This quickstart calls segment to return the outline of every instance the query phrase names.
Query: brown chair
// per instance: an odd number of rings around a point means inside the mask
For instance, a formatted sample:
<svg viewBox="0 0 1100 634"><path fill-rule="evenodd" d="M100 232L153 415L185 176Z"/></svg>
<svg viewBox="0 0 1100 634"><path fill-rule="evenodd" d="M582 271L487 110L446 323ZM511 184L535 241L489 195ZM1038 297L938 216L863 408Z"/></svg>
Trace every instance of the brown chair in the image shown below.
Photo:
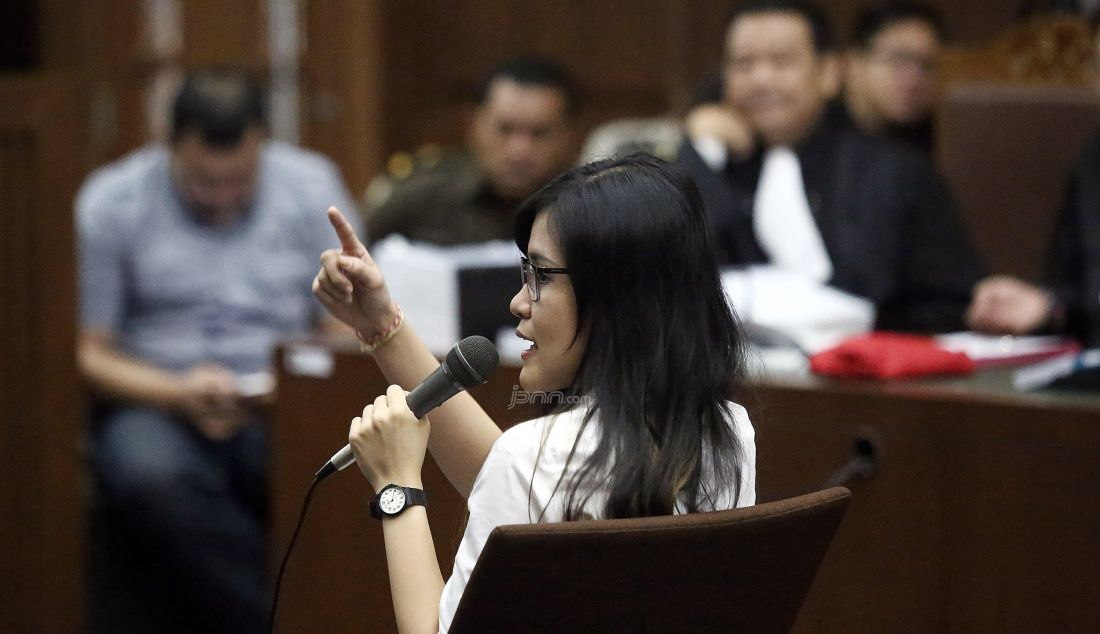
<svg viewBox="0 0 1100 634"><path fill-rule="evenodd" d="M850 501L851 491L837 487L797 497L734 510L665 517L504 526L494 529L472 573L451 626L451 634L486 632L789 632Z"/></svg>
<svg viewBox="0 0 1100 634"><path fill-rule="evenodd" d="M939 113L937 139L939 165L952 188L975 243L993 272L1011 274L1035 281L1040 278L1058 210L1063 197L1070 168L1075 163L1090 132L1100 126L1100 95L1086 90L1045 86L962 84L954 87L946 96Z"/></svg>

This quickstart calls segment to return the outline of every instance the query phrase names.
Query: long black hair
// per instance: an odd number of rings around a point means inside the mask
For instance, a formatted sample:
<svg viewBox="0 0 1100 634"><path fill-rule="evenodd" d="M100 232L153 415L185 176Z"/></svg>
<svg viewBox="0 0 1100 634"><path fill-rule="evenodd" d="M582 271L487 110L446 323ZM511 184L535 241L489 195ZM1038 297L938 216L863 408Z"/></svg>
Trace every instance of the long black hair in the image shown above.
<svg viewBox="0 0 1100 634"><path fill-rule="evenodd" d="M729 402L744 377L743 337L722 288L702 201L693 180L672 165L649 155L640 154L582 165L559 176L521 205L516 222L516 243L525 254L536 215L548 212L548 226L565 259L576 298L579 339L588 342L569 393L583 396L590 405L584 424L599 420L598 446L566 485L566 520L578 518L597 481L609 483L605 518L671 515L679 504L689 513L714 504L725 491L737 495L741 480L742 451L730 424Z"/></svg>

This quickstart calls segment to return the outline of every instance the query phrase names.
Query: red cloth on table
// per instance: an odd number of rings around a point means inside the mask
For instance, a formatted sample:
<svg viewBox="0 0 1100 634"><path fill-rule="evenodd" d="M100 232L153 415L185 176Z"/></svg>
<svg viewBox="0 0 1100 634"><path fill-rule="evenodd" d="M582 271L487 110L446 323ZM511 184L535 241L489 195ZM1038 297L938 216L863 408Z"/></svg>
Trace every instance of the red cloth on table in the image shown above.
<svg viewBox="0 0 1100 634"><path fill-rule="evenodd" d="M931 337L885 332L877 332L852 338L834 347L813 355L810 359L812 371L817 374L846 377L893 378L937 374L967 374L973 372L975 364L965 353L948 351L939 347Z"/></svg>

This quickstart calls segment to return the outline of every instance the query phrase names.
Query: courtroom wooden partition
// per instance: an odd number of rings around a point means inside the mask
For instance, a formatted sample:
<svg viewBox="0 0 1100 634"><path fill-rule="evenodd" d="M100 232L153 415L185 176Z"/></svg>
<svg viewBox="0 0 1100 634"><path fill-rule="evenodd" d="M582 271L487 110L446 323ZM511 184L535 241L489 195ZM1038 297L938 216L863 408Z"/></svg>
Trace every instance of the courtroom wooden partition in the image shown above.
<svg viewBox="0 0 1100 634"><path fill-rule="evenodd" d="M794 629L798 633L964 632L1100 632L1100 540L1100 518L1095 471L1100 454L1100 396L1056 394L1016 394L1005 386L1008 379L1003 371L966 380L881 383L833 381L802 377L759 380L744 396L757 432L759 499L768 500L821 488L852 456L855 440L872 443L879 461L874 475L845 481L855 496ZM286 577L279 631L395 632L380 526L366 515L369 488L359 474L344 473L321 484ZM372 361L354 351L334 351L329 366L288 362L289 352L281 355L274 472L275 546L281 555L312 473L345 441L349 419L386 385ZM464 506L433 466L424 479L431 498L429 517L445 577L462 529ZM509 423L530 413L508 415L507 405L517 369L506 367L474 396Z"/></svg>
<svg viewBox="0 0 1100 634"><path fill-rule="evenodd" d="M82 630L84 601L85 516L82 500L78 443L81 432L74 354L74 257L71 204L81 171L80 158L83 123L80 94L59 78L0 76L0 334L0 462L5 472L0 488L0 632L73 632Z"/></svg>
<svg viewBox="0 0 1100 634"><path fill-rule="evenodd" d="M849 454L857 437L873 441L881 463L872 478L848 482L854 493L852 504L800 615L796 632L1100 632L1100 542L1095 538L1100 525L1095 468L1100 456L1100 398L1065 394L1014 394L1007 390L988 391L969 382L895 383L843 382L797 379L771 382L760 387L762 407L756 414L759 488L766 498L768 489L790 492L812 485L836 468L838 456Z"/></svg>

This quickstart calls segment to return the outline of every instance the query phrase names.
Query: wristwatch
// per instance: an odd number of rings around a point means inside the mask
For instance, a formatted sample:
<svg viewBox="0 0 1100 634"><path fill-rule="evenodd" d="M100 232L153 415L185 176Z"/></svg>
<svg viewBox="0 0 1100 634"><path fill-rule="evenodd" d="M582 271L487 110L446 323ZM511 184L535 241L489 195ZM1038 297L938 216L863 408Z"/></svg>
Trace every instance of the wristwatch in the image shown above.
<svg viewBox="0 0 1100 634"><path fill-rule="evenodd" d="M391 483L383 487L371 501L369 506L371 517L381 520L385 517L391 517L399 515L409 506L426 506L427 500L426 493L420 489L399 486Z"/></svg>

